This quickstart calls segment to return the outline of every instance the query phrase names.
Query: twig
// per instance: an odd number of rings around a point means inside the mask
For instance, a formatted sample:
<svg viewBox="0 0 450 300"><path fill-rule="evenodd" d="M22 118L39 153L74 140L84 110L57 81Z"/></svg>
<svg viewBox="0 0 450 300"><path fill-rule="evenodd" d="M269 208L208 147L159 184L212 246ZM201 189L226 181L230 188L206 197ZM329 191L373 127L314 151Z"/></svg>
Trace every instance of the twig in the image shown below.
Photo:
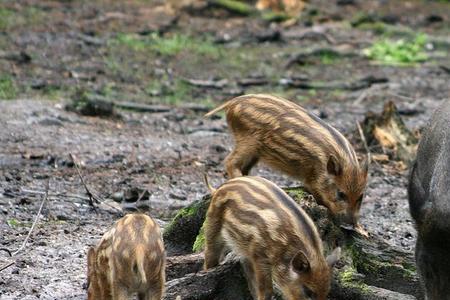
<svg viewBox="0 0 450 300"><path fill-rule="evenodd" d="M62 193L49 193L49 197L61 197L76 198L82 200L89 200L89 198L85 196L76 194L68 193L60 192ZM25 189L21 188L21 192L25 193L30 194L44 195L45 193L44 191L34 190Z"/></svg>
<svg viewBox="0 0 450 300"><path fill-rule="evenodd" d="M361 102L365 100L365 99L368 95L370 90L370 88L364 90L363 91L354 102L353 105L355 106L359 106L357 105L361 104Z"/></svg>
<svg viewBox="0 0 450 300"><path fill-rule="evenodd" d="M76 194L66 193L51 193L50 192L49 197L64 197L80 199L82 200L89 201L89 197L84 196ZM25 193L41 195L45 194L45 192L36 190L21 189L21 192ZM117 212L121 212L122 211L113 206L109 204L104 200L96 200L103 204L117 211Z"/></svg>
<svg viewBox="0 0 450 300"><path fill-rule="evenodd" d="M14 262L16 261L13 261L1 267L0 268L0 272L6 269L16 263Z"/></svg>
<svg viewBox="0 0 450 300"><path fill-rule="evenodd" d="M387 94L388 94L395 97L401 98L407 100L412 100L414 101L418 99L415 98L406 96L398 94L388 91Z"/></svg>
<svg viewBox="0 0 450 300"><path fill-rule="evenodd" d="M48 179L46 187L46 191L36 216L32 225L27 235L21 245L17 250L12 253L8 250L3 248L0 250L3 250L9 253L11 257L15 256L26 247L28 241L38 221L41 214L43 208L48 198L49 186L49 180ZM0 272L11 266L17 262L15 260L1 267L0 268Z"/></svg>
<svg viewBox="0 0 450 300"><path fill-rule="evenodd" d="M38 221L42 210L44 205L48 198L49 184L49 179L47 182L46 190L45 194L38 211L34 221L28 233L28 234L22 244L16 251L12 253L12 256L16 256L18 253L24 249L29 238L30 237L32 232Z"/></svg>
<svg viewBox="0 0 450 300"><path fill-rule="evenodd" d="M360 124L357 120L356 122L357 128L362 142L367 154L368 161L369 165L371 162L371 153L369 148L367 142Z"/></svg>
<svg viewBox="0 0 450 300"><path fill-rule="evenodd" d="M12 254L10 250L6 248L0 248L0 251L4 251L8 253L11 258Z"/></svg>
<svg viewBox="0 0 450 300"><path fill-rule="evenodd" d="M71 158L73 162L81 181L84 187L89 198L89 205L93 208L96 213L98 213L95 206L94 202L97 203L99 203L99 201L91 192L85 182L83 177L82 177L80 169L74 157L70 152L69 155Z"/></svg>

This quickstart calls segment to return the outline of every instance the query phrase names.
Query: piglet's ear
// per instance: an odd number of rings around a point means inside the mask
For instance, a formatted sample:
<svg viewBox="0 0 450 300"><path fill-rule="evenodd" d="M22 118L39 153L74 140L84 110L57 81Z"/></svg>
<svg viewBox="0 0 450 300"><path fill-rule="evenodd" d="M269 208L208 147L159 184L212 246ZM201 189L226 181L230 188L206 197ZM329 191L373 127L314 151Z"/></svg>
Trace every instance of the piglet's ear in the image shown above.
<svg viewBox="0 0 450 300"><path fill-rule="evenodd" d="M299 274L309 272L310 270L310 265L309 261L304 252L300 251L292 258L291 263L292 270Z"/></svg>
<svg viewBox="0 0 450 300"><path fill-rule="evenodd" d="M326 259L328 265L331 269L339 260L341 256L341 249L342 248L338 247L337 248L333 250L333 251Z"/></svg>
<svg viewBox="0 0 450 300"><path fill-rule="evenodd" d="M330 156L327 163L327 169L328 173L334 176L340 176L342 173L342 168L336 157L334 155L330 155Z"/></svg>

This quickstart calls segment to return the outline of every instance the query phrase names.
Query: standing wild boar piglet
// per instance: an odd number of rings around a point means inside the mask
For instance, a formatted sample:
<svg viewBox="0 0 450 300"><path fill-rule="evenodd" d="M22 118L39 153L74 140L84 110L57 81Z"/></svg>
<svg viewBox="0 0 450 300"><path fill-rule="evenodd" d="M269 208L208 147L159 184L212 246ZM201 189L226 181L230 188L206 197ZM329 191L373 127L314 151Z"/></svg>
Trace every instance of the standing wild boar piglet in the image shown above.
<svg viewBox="0 0 450 300"><path fill-rule="evenodd" d="M282 190L271 182L260 177L247 176L231 179L216 190L210 187L212 198L207 214L205 226L205 259L204 268L208 269L217 266L226 246L240 257L247 274L250 288L255 298L259 300L271 299L273 291L272 280L279 286L285 299L290 300L308 299L325 300L330 288L331 268L339 258L341 248L337 248L328 258L323 257L322 241L314 224L305 212Z"/></svg>
<svg viewBox="0 0 450 300"><path fill-rule="evenodd" d="M88 251L88 300L120 300L131 299L132 294L137 293L139 300L160 300L163 294L165 279L165 252L159 225L149 216L142 214L128 214L117 222L103 237L97 247L91 247Z"/></svg>
<svg viewBox="0 0 450 300"><path fill-rule="evenodd" d="M259 95L246 95L235 98L205 115L209 116L221 110L225 110L228 124L234 136L235 142L235 147L225 160L226 171L230 178L249 174L252 167L260 160L272 167L302 181L307 189L319 203L326 206L337 219L350 225L356 225L359 218L359 212L367 180L368 165L367 160L360 166L354 150L348 141L340 132L300 106L283 98L263 94Z"/></svg>
<svg viewBox="0 0 450 300"><path fill-rule="evenodd" d="M409 203L411 215L415 221L418 234L416 246L416 262L428 300L443 300L450 299L450 100L443 103L434 114L420 141L416 160L411 173L408 190Z"/></svg>

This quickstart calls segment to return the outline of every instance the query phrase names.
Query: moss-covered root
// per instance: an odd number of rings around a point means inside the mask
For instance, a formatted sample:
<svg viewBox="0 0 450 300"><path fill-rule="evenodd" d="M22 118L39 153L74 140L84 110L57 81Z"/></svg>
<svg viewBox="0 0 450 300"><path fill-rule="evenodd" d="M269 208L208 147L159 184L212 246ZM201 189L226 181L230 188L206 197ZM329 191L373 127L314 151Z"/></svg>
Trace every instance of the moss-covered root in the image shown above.
<svg viewBox="0 0 450 300"><path fill-rule="evenodd" d="M365 284L361 279L362 276L351 266L347 266L337 274L332 284L332 288L329 296L333 299L342 299L365 300L414 300L418 298L413 296L404 294Z"/></svg>
<svg viewBox="0 0 450 300"><path fill-rule="evenodd" d="M358 273L364 274L364 282L368 284L403 293L413 295L419 299L423 298L418 276L416 272L413 255L392 247L384 241L373 236L371 240L356 238L349 244L347 250L352 260L352 264Z"/></svg>
<svg viewBox="0 0 450 300"><path fill-rule="evenodd" d="M190 205L180 210L165 229L164 232L164 239L168 255L180 255L190 253L192 253L193 246L204 222L206 214L210 201L210 197L208 195L202 199L194 202Z"/></svg>

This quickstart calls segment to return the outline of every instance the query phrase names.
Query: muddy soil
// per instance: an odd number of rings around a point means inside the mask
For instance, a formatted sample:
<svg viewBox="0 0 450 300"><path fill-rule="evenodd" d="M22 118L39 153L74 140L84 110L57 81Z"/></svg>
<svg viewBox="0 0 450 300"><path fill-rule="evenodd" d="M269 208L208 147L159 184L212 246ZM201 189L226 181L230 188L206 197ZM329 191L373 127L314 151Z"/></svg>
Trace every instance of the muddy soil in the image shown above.
<svg viewBox="0 0 450 300"><path fill-rule="evenodd" d="M410 130L421 130L436 106L450 95L449 55L450 7L445 1L334 1L311 1L298 23L291 25L267 22L257 17L238 16L223 9L212 9L171 11L160 1L0 1L0 99L0 135L0 247L13 251L20 247L36 215L48 181L50 186L48 199L39 222L22 254L17 256L15 264L0 272L0 299L85 299L85 256L88 246L95 245L105 230L122 215L121 205L112 200L121 192L137 187L149 191L149 211L163 226L177 210L207 193L202 180L203 171L207 171L214 187L224 182L223 160L233 145L223 117L203 119L204 112L236 94L259 92L274 93L296 101L324 118L348 136L361 156L365 151L356 130L355 121L362 121L367 110L380 111L385 101L394 100ZM367 192L361 211L361 222L368 231L407 251L414 251L415 232L408 210L406 195L407 170L394 160L372 164ZM424 62L403 67L375 63L360 54L363 49L381 38L404 38L423 31L429 38L428 59ZM89 117L66 111L64 107L80 90L114 101L127 101L168 105L166 112L148 113L119 110L120 118ZM297 78L305 78L314 83L351 82L368 76L384 78L386 82L356 89L292 87L284 83ZM304 62L284 67L294 54L316 48L331 48L355 53L350 56L311 56ZM76 157L89 188L104 202L94 211L89 205L86 193L69 154ZM282 186L298 186L298 182L259 165L253 173L269 178ZM0 267L11 261L6 252L0 251ZM198 79L210 84L198 84Z"/></svg>

